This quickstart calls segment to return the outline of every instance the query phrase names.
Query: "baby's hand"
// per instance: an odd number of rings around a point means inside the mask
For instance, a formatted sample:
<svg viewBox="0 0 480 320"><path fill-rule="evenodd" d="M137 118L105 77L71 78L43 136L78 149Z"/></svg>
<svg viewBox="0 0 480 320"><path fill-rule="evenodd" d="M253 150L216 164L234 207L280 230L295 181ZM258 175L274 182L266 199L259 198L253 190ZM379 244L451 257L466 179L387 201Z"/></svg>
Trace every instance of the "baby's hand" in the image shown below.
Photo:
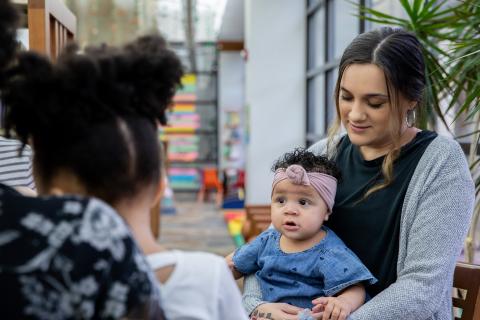
<svg viewBox="0 0 480 320"><path fill-rule="evenodd" d="M350 314L353 310L352 305L345 299L340 296L338 297L321 297L316 299L312 301L314 305L312 309L312 315L318 319L327 320L345 320Z"/></svg>

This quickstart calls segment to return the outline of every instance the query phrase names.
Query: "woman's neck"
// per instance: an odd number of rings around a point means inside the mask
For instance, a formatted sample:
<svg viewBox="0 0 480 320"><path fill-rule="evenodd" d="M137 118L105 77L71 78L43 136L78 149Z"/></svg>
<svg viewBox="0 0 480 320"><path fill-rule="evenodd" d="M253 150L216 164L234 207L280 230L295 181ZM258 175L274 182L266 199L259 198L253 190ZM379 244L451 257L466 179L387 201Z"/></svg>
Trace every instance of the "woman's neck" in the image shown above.
<svg viewBox="0 0 480 320"><path fill-rule="evenodd" d="M368 161L376 159L387 154L393 148L393 144L394 143L390 142L380 146L360 146L359 149L362 155L363 159ZM405 129L400 137L399 145L401 147L407 144L414 139L417 133L421 131L420 129L413 127Z"/></svg>
<svg viewBox="0 0 480 320"><path fill-rule="evenodd" d="M140 199L135 200L125 201L114 206L123 218L124 218L131 229L134 237L145 254L150 254L167 250L158 243L153 234L150 223L150 207L149 203L142 202Z"/></svg>

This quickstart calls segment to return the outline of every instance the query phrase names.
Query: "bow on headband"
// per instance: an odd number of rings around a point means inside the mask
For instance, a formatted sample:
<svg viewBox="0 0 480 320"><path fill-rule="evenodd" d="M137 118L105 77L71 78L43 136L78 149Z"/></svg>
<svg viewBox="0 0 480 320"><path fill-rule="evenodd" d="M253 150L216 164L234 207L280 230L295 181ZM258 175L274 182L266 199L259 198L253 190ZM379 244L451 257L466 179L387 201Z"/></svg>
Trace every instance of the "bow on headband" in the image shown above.
<svg viewBox="0 0 480 320"><path fill-rule="evenodd" d="M317 172L307 172L302 166L294 164L285 169L286 168L280 168L275 171L274 178L272 185L272 190L275 188L276 184L288 178L293 184L311 186L318 192L320 196L325 202L330 213L332 212L337 186L337 179L330 175Z"/></svg>

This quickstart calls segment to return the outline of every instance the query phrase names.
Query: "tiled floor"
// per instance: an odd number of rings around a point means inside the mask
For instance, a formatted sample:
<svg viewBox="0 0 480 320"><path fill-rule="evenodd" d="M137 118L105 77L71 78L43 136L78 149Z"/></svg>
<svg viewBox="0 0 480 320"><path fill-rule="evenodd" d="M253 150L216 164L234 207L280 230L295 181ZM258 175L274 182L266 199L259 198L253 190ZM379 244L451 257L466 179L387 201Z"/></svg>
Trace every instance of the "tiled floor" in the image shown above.
<svg viewBox="0 0 480 320"><path fill-rule="evenodd" d="M205 203L196 203L193 195L183 194L179 194L175 196L176 214L161 215L160 243L169 248L187 250L191 251L198 250L216 253L223 256L233 251L235 247L232 239L228 233L225 221L220 210L216 208L213 202Z"/></svg>

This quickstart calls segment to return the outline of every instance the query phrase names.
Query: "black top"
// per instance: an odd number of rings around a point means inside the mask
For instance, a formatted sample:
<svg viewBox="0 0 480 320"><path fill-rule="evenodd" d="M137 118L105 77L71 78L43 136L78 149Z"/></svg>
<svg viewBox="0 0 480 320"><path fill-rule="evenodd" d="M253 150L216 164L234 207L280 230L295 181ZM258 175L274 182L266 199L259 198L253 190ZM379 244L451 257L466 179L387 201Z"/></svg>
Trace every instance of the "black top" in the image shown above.
<svg viewBox="0 0 480 320"><path fill-rule="evenodd" d="M352 144L347 135L340 140L336 157L336 163L342 171L342 180L338 186L332 215L326 225L330 227L362 261L379 281L375 284L366 288L368 294L373 297L396 281L397 275L396 268L398 257L401 212L406 192L415 169L426 148L438 134L428 131L420 131L411 142L402 147L400 155L394 164L394 180L388 187L375 192L365 199L362 198L370 188L383 180L381 168L384 157L368 161L363 159L358 146Z"/></svg>
<svg viewBox="0 0 480 320"><path fill-rule="evenodd" d="M0 308L3 319L117 319L129 315L137 315L141 318L162 318L158 290L154 276L142 254L133 240L130 231L124 222L111 207L97 199L70 196L60 197L24 197L10 187L0 184Z"/></svg>

